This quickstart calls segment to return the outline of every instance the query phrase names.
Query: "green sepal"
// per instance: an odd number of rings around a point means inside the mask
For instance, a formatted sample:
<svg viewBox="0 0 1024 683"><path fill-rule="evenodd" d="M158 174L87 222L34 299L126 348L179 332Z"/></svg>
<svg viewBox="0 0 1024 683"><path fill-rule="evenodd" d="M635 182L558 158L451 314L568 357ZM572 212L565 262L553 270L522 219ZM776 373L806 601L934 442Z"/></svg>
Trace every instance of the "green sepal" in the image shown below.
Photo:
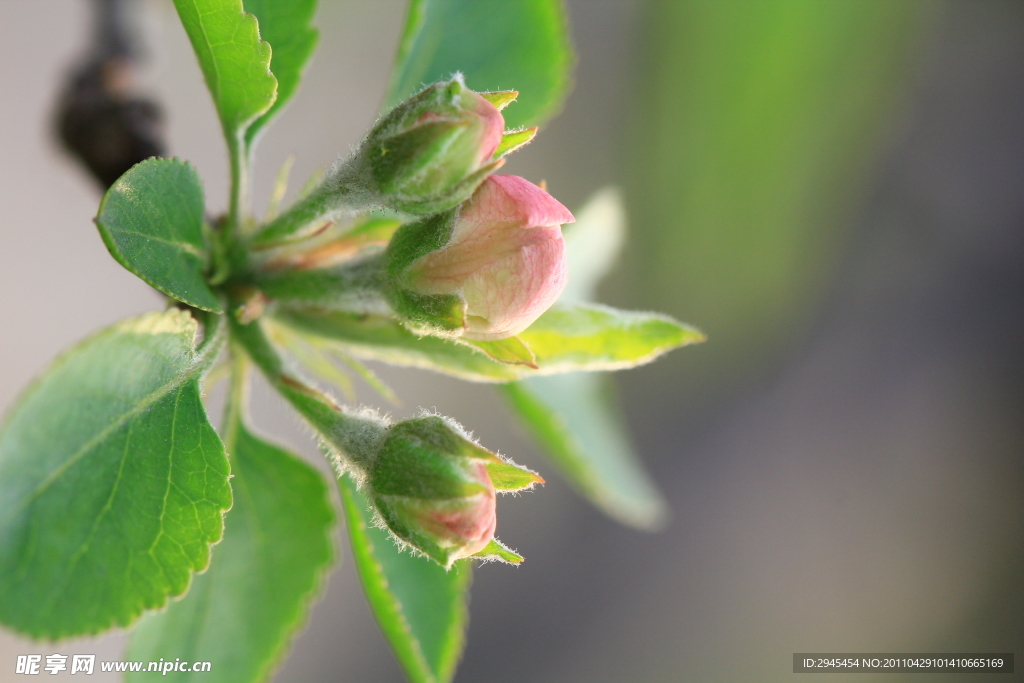
<svg viewBox="0 0 1024 683"><path fill-rule="evenodd" d="M495 159L503 157L513 152L530 143L535 137L538 131L538 127L532 127L523 130L506 132L503 136L493 156Z"/></svg>
<svg viewBox="0 0 1024 683"><path fill-rule="evenodd" d="M534 369L538 368L535 355L529 346L517 335L499 340L488 341L468 340L460 337L459 342L481 350L491 359L500 363L512 365L524 365Z"/></svg>
<svg viewBox="0 0 1024 683"><path fill-rule="evenodd" d="M366 151L370 158L370 166L381 194L390 197L436 162L436 158L447 150L462 134L469 125L469 121L441 119L429 121L392 136L371 140Z"/></svg>
<svg viewBox="0 0 1024 683"><path fill-rule="evenodd" d="M220 313L223 309L217 296L208 285L204 275L209 259L204 237L204 197L202 185L197 172L189 163L176 159L151 158L133 166L112 185L104 195L95 222L110 253L122 266L164 294L199 309Z"/></svg>
<svg viewBox="0 0 1024 683"><path fill-rule="evenodd" d="M516 565L522 562L524 558L513 551L496 539L492 539L488 545L482 550L472 556L487 561L499 561Z"/></svg>
<svg viewBox="0 0 1024 683"><path fill-rule="evenodd" d="M544 479L537 473L511 462L496 456L488 461L486 466L492 483L496 491L518 491L530 489L535 485L545 483Z"/></svg>
<svg viewBox="0 0 1024 683"><path fill-rule="evenodd" d="M504 91L497 91L483 92L479 93L482 97L488 101L500 111L504 109L518 98L519 92L512 90L506 90Z"/></svg>

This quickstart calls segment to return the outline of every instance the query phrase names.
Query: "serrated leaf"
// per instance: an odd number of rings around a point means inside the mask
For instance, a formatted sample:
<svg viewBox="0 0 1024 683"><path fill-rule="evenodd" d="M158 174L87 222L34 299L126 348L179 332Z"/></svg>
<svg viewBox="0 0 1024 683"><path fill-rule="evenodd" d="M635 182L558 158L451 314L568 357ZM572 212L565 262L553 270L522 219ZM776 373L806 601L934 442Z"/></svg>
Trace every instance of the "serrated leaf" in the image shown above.
<svg viewBox="0 0 1024 683"><path fill-rule="evenodd" d="M113 257L124 267L164 294L200 309L216 312L222 312L221 303L208 285L203 275L207 259L203 233L204 198L202 184L196 171L189 163L174 159L151 158L136 165L119 178L105 194L95 220L105 244Z"/></svg>
<svg viewBox="0 0 1024 683"><path fill-rule="evenodd" d="M233 152L238 150L248 127L271 107L277 95L278 81L270 71L271 45L260 40L259 27L256 17L244 11L242 0L174 0L177 11L195 52L221 122L229 147Z"/></svg>
<svg viewBox="0 0 1024 683"><path fill-rule="evenodd" d="M196 578L188 595L162 612L144 617L132 635L127 658L140 661L181 660L210 662L218 680L227 683L253 683L267 679L286 652L290 640L300 628L334 558L333 533L335 518L324 477L296 456L252 434L238 411L228 418L224 443L230 454L234 506L226 516L224 538L216 548L209 570ZM170 672L167 681L202 681L209 673ZM127 681L146 680L147 674L128 674Z"/></svg>
<svg viewBox="0 0 1024 683"><path fill-rule="evenodd" d="M478 558L485 560L495 560L505 562L511 564L518 564L522 562L524 558L508 548L496 539L492 539L486 547L472 556Z"/></svg>
<svg viewBox="0 0 1024 683"><path fill-rule="evenodd" d="M244 9L257 17L261 37L272 46L270 68L278 83L277 96L271 108L250 125L247 132L247 139L250 144L266 124L275 117L296 92L301 81L304 70L317 45L319 32L312 24L318 0L244 0Z"/></svg>
<svg viewBox="0 0 1024 683"><path fill-rule="evenodd" d="M200 397L199 378L213 357L195 354L196 322L184 311L170 310L120 322L65 352L14 406L0 435L0 621L22 633L48 639L95 633L114 626L127 626L145 610L157 608L188 589L193 573L207 568L212 544L221 539L224 513L231 505L227 461L222 443L207 419Z"/></svg>
<svg viewBox="0 0 1024 683"><path fill-rule="evenodd" d="M348 476L344 474L339 481L356 568L373 613L409 679L415 683L446 683L452 679L464 644L464 634L468 617L466 602L472 567L469 562L459 561L448 571L428 559L400 551L387 532L372 525L372 517L365 499Z"/></svg>
<svg viewBox="0 0 1024 683"><path fill-rule="evenodd" d="M581 370L615 370L633 367L649 362L667 351L686 345L703 341L704 334L661 314L620 310L598 304L555 304L518 337L535 353L538 371L531 374L551 374Z"/></svg>
<svg viewBox="0 0 1024 683"><path fill-rule="evenodd" d="M495 457L486 463L488 474L496 491L519 491L531 488L536 484L544 484L544 480L539 474L510 462Z"/></svg>
<svg viewBox="0 0 1024 683"><path fill-rule="evenodd" d="M543 447L545 453L575 488L610 516L626 524L643 529L657 529L667 519L668 509L661 495L646 473L631 444L621 417L611 399L608 378L588 373L573 374L538 378L502 385L502 392L525 427Z"/></svg>
<svg viewBox="0 0 1024 683"><path fill-rule="evenodd" d="M573 57L564 9L560 0L504 0L500 6L477 0L412 0L389 88L388 105L393 105L419 90L423 85L447 79L455 72L462 72L469 87L477 91L498 91L513 88L520 93L516 103L502 113L511 128L541 124L557 112L570 87Z"/></svg>

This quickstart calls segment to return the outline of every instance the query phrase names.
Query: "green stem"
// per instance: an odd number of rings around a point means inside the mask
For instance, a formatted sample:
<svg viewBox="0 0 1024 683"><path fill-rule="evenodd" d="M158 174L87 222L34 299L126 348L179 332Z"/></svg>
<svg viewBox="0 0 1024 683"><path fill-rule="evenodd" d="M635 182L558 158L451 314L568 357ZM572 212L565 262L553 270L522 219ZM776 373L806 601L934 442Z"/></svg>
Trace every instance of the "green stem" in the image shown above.
<svg viewBox="0 0 1024 683"><path fill-rule="evenodd" d="M285 302L292 301L311 306L355 312L374 312L388 309L386 298L386 262L383 253L329 268L298 269L286 268L255 271L242 282L258 288L271 298Z"/></svg>
<svg viewBox="0 0 1024 683"><path fill-rule="evenodd" d="M230 177L231 185L230 190L228 219L225 228L229 242L236 240L241 233L241 226L244 215L248 210L249 189L248 184L248 150L241 135L229 136Z"/></svg>
<svg viewBox="0 0 1024 683"><path fill-rule="evenodd" d="M232 453L237 441L239 429L247 412L248 400L249 370L249 360L241 348L233 348L231 363L231 380L225 408L224 421L222 432L224 444L229 453Z"/></svg>
<svg viewBox="0 0 1024 683"><path fill-rule="evenodd" d="M271 384L333 449L343 468L353 471L359 477L365 476L375 457L388 425L378 418L349 413L328 396L305 382L288 369L283 358L267 337L259 321L244 325L227 315L230 321L232 337L241 346Z"/></svg>
<svg viewBox="0 0 1024 683"><path fill-rule="evenodd" d="M334 215L343 210L362 210L371 208L379 204L379 197L366 187L366 177L369 172L367 165L361 154L357 154L352 157L337 163L331 168L322 182L308 194L294 203L286 210L261 228L250 243L253 249L265 249L280 245L334 220Z"/></svg>

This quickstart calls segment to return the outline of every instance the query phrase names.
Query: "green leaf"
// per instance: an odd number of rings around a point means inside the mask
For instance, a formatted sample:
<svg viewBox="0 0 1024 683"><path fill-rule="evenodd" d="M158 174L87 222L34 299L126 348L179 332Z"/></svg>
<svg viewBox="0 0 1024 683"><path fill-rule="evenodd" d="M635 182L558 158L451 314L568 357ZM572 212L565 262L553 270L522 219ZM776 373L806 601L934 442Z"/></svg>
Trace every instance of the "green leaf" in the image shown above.
<svg viewBox="0 0 1024 683"><path fill-rule="evenodd" d="M526 428L537 440L548 456L575 488L610 516L626 524L648 530L660 528L667 519L668 509L656 487L649 478L634 451L619 413L614 407L609 378L585 373L538 378L502 385L501 390Z"/></svg>
<svg viewBox="0 0 1024 683"><path fill-rule="evenodd" d="M643 312L623 311L597 304L555 304L518 337L534 352L539 370L530 374L552 374L580 370L615 370L633 367L649 362L667 351L704 340L703 333L663 315Z"/></svg>
<svg viewBox="0 0 1024 683"><path fill-rule="evenodd" d="M452 679L464 644L464 634L468 617L466 602L472 567L470 562L459 561L448 571L428 559L400 551L387 532L373 525L367 502L347 474L339 482L357 571L374 615L408 677L415 683L444 683Z"/></svg>
<svg viewBox="0 0 1024 683"><path fill-rule="evenodd" d="M285 105L298 89L305 68L317 45L319 32L312 24L318 0L244 0L244 10L256 16L262 38L273 47L270 68L278 83L277 97L270 109L250 125L247 134L249 145L262 129Z"/></svg>
<svg viewBox="0 0 1024 683"><path fill-rule="evenodd" d="M488 561L500 561L512 564L518 564L522 562L524 558L508 548L496 539L492 539L486 547L472 556L478 558Z"/></svg>
<svg viewBox="0 0 1024 683"><path fill-rule="evenodd" d="M305 620L309 605L319 591L334 558L333 531L335 519L324 477L296 456L252 434L238 409L226 420L225 445L230 454L234 505L225 518L224 540L218 545L208 571L196 578L188 595L162 612L144 617L133 634L127 657L139 661L176 660L211 662L218 680L227 683L250 683L266 680L287 650L288 643ZM208 673L171 673L167 680L198 681L210 677ZM128 680L146 680L147 674L129 675Z"/></svg>
<svg viewBox="0 0 1024 683"><path fill-rule="evenodd" d="M343 352L359 358L382 361L394 365L429 369L472 381L505 382L527 377L581 370L613 370L632 367L647 362L672 349L704 340L702 333L664 316L651 313L621 311L595 304L555 305L517 338L535 355L536 369L524 364L497 362L491 358L503 347L483 349L478 344L459 343L431 336L418 337L396 321L386 317L340 312L283 309L275 312L275 319L301 332L337 342Z"/></svg>
<svg viewBox="0 0 1024 683"><path fill-rule="evenodd" d="M520 367L495 362L482 352L468 346L436 337L426 336L421 338L408 330L395 320L387 317L337 312L279 309L275 314L275 320L322 340L333 340L343 352L360 359L375 360L400 366L428 369L472 381L489 382L506 382L518 378L521 372Z"/></svg>
<svg viewBox="0 0 1024 683"><path fill-rule="evenodd" d="M503 112L507 125L511 128L540 124L557 113L570 87L573 56L565 13L560 0L504 0L500 5L476 0L412 0L389 89L388 105L392 106L428 84L450 78L453 73L462 72L469 87L477 91L517 90L520 94L515 104Z"/></svg>
<svg viewBox="0 0 1024 683"><path fill-rule="evenodd" d="M268 43L261 41L256 17L244 12L242 0L173 0L190 40L217 110L230 149L234 152L240 148L243 136L249 126L272 106L277 95L278 81L270 71L271 47Z"/></svg>
<svg viewBox="0 0 1024 683"><path fill-rule="evenodd" d="M200 309L217 312L222 312L221 303L204 278L207 256L203 235L204 198L202 185L195 169L189 164L176 159L151 158L136 165L119 178L105 194L95 221L110 253L124 267L166 295Z"/></svg>
<svg viewBox="0 0 1024 683"><path fill-rule="evenodd" d="M159 607L188 589L193 573L207 568L211 545L221 539L224 513L231 505L227 461L221 441L209 423L200 396L199 378L214 358L220 336L207 330L208 341L198 355L193 347L198 325L186 311L171 310L125 321L104 330L65 353L27 391L13 409L0 436L0 621L20 632L49 639L95 633L114 626L127 626L145 610Z"/></svg>

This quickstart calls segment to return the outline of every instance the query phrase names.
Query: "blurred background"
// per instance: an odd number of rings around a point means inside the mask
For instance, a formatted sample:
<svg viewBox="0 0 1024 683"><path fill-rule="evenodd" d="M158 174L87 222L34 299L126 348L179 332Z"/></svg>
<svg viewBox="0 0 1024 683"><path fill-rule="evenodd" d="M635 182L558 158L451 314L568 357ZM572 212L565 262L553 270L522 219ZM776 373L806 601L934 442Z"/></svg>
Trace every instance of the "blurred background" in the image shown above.
<svg viewBox="0 0 1024 683"><path fill-rule="evenodd" d="M509 172L539 181L572 210L609 183L625 189L630 237L623 262L602 288L602 300L621 307L665 311L706 331L709 342L616 377L635 444L673 508L672 524L651 535L619 526L582 500L556 475L539 491L500 501L500 536L528 559L520 568L488 564L475 573L468 644L458 681L789 681L793 652L1024 652L1024 3L1013 0L568 0L577 58L576 85L562 114L506 166ZM110 322L162 305L150 288L113 263L92 225L101 190L60 148L52 131L58 91L86 47L92 18L86 0L0 0L0 198L3 247L0 251L0 410L64 347ZM379 109L401 28L405 4L397 0L322 0L320 46L298 95L258 148L254 197L267 198L278 167L295 152L295 186L359 140ZM143 61L139 87L163 107L168 151L198 166L211 210L226 209L227 167L219 127L188 43L169 1L138 0ZM399 681L403 678L362 597L344 539L339 538L341 562L275 681ZM467 424L484 444L548 475L550 468L508 415L494 390L421 372L380 370L405 401L398 415L432 407ZM319 461L302 426L262 387L254 412L261 429ZM14 681L15 655L49 648L0 632L0 681ZM55 648L118 659L125 636L116 634ZM851 675L801 675L800 680L860 680ZM990 680L983 675L947 674L941 680Z"/></svg>

